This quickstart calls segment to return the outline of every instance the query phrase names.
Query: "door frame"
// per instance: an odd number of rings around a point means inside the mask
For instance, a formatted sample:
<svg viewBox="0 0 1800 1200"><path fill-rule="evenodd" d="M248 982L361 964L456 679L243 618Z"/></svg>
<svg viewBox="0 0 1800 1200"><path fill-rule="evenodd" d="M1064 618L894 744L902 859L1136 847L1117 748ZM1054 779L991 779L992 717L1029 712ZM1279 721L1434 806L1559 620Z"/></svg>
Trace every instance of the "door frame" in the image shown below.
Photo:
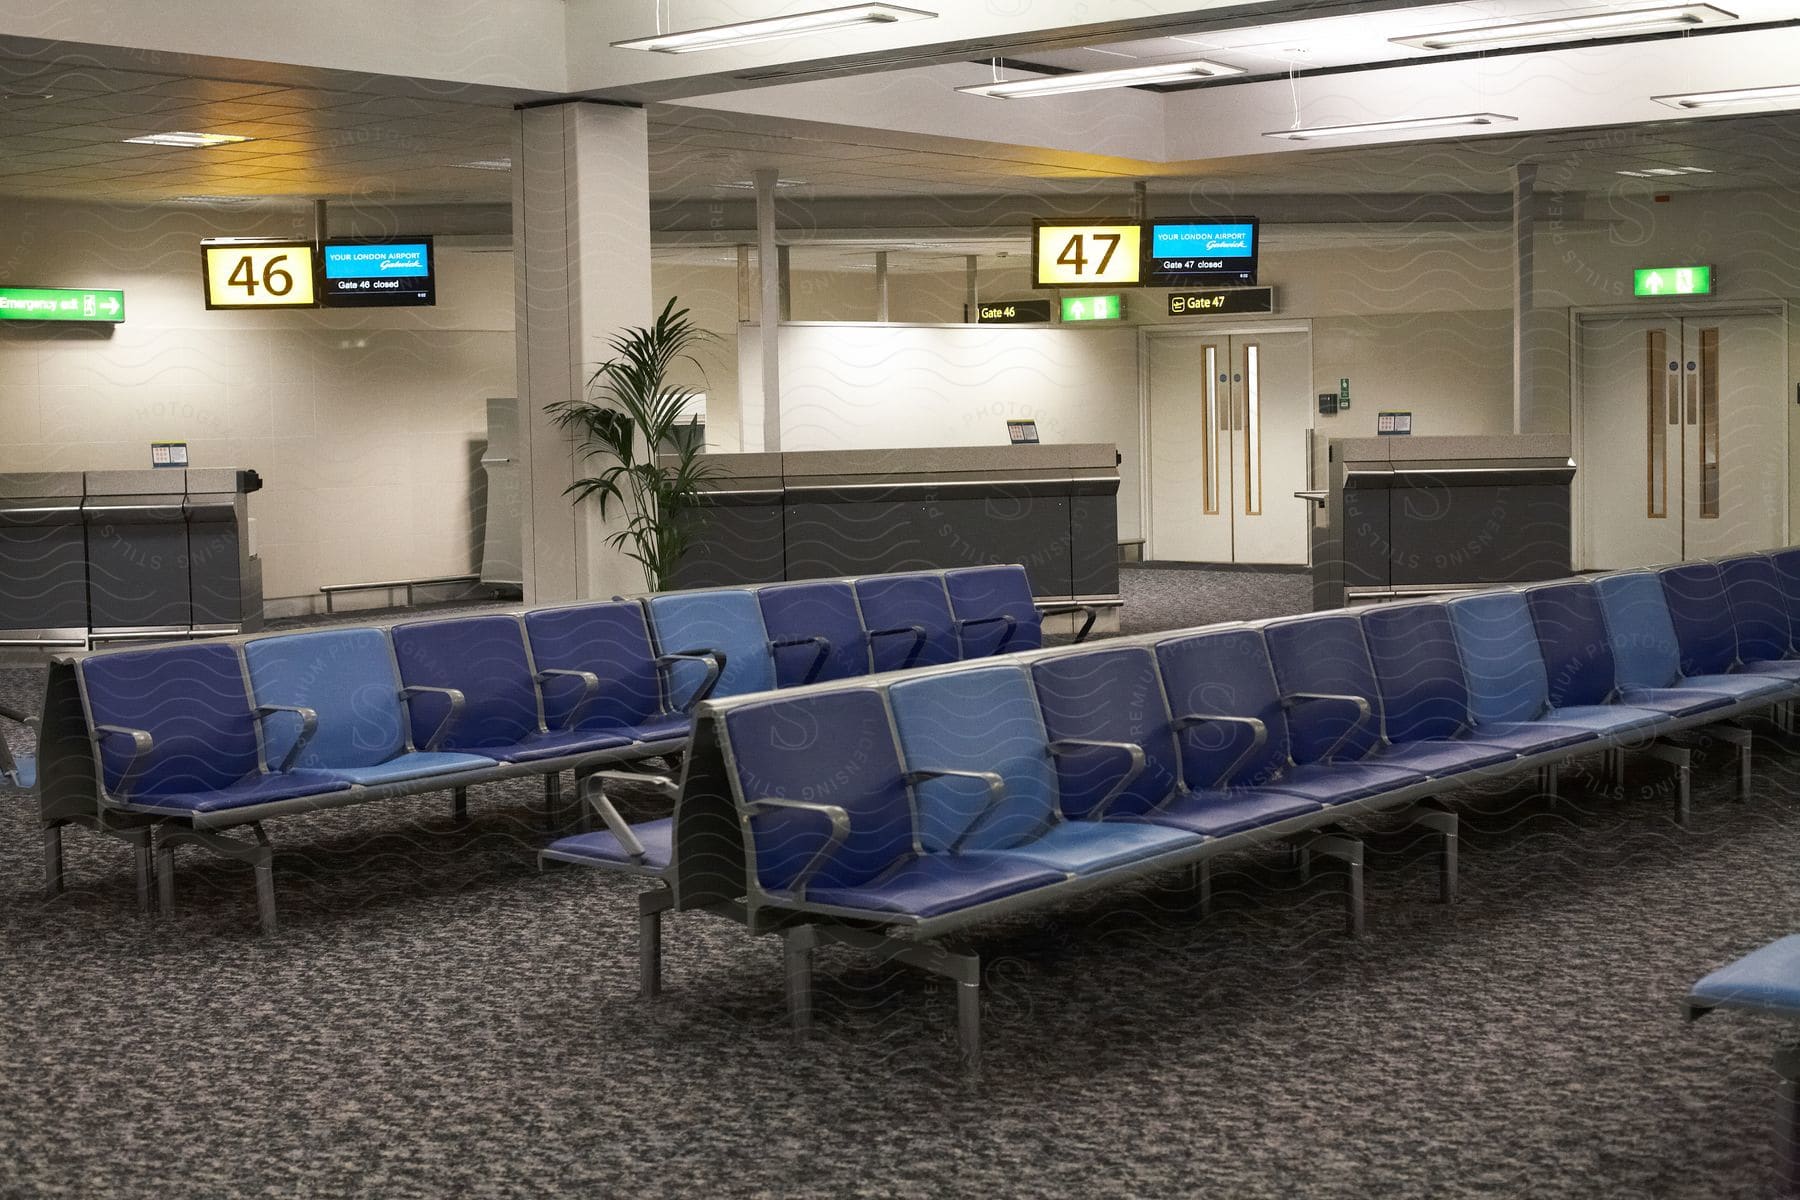
<svg viewBox="0 0 1800 1200"><path fill-rule="evenodd" d="M1571 496L1571 552L1574 563L1585 563L1587 532L1584 519L1583 471L1583 388L1584 372L1582 326L1585 321L1662 318L1672 320L1742 316L1774 316L1782 325L1780 385L1783 397L1783 411L1787 410L1785 398L1790 381L1790 346L1789 303L1784 299L1773 298L1765 300L1717 300L1679 301L1646 307L1609 305L1569 309L1568 328L1570 343L1570 420L1571 456L1577 465ZM1783 446L1781 491L1787 493L1792 471L1790 442ZM1791 538L1789 506L1780 513L1782 543L1786 544Z"/></svg>
<svg viewBox="0 0 1800 1200"><path fill-rule="evenodd" d="M1144 551L1155 545L1154 513L1151 500L1149 349L1151 339L1183 339L1301 333L1307 337L1307 372L1309 379L1314 378L1314 350L1313 323L1312 319L1282 318L1263 320L1216 319L1201 318L1178 326L1153 324L1139 326L1137 340L1138 378L1139 460L1142 465L1139 482L1140 533L1145 540ZM1312 438L1307 439L1310 459Z"/></svg>

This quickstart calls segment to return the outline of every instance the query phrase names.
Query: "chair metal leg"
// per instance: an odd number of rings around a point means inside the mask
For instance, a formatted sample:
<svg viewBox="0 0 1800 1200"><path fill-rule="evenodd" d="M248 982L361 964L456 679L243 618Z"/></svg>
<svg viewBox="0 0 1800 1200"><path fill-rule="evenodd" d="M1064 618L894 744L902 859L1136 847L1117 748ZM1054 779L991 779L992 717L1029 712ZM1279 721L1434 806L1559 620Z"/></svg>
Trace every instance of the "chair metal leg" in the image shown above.
<svg viewBox="0 0 1800 1200"><path fill-rule="evenodd" d="M1328 828L1316 832L1297 843L1302 853L1303 869L1309 871L1313 854L1342 862L1346 868L1345 900L1347 933L1352 938L1361 938L1365 931L1363 872L1364 862L1363 844L1360 840L1336 829Z"/></svg>
<svg viewBox="0 0 1800 1200"><path fill-rule="evenodd" d="M553 834L559 830L562 813L561 773L552 773L544 777L545 809L546 831Z"/></svg>
<svg viewBox="0 0 1800 1200"><path fill-rule="evenodd" d="M809 1034L813 1024L812 967L812 952L817 942L816 933L811 926L799 926L784 933L784 956L787 1004L791 1023L796 1035L803 1038Z"/></svg>
<svg viewBox="0 0 1800 1200"><path fill-rule="evenodd" d="M1675 818L1677 825L1684 828L1688 826L1691 813L1691 783L1692 749L1666 740L1659 739L1646 748L1646 755L1675 767L1676 793Z"/></svg>
<svg viewBox="0 0 1800 1200"><path fill-rule="evenodd" d="M277 923L271 854L266 854L265 859L254 865L261 931L266 936L273 936L277 931Z"/></svg>
<svg viewBox="0 0 1800 1200"><path fill-rule="evenodd" d="M466 822L468 818L468 800L466 788L454 788L452 794L452 820L459 824Z"/></svg>
<svg viewBox="0 0 1800 1200"><path fill-rule="evenodd" d="M147 830L143 836L134 842L133 848L136 872L138 901L140 913L147 915L153 911L153 848Z"/></svg>
<svg viewBox="0 0 1800 1200"><path fill-rule="evenodd" d="M959 981L956 985L958 1012L958 1031L959 1047L963 1063L968 1070L979 1069L981 1058L981 1015L980 1004L981 986L978 978L973 981Z"/></svg>
<svg viewBox="0 0 1800 1200"><path fill-rule="evenodd" d="M673 892L664 887L641 893L639 897L639 953L640 997L647 999L653 998L661 993L660 973L662 956L661 935L662 929L661 914L673 906Z"/></svg>
<svg viewBox="0 0 1800 1200"><path fill-rule="evenodd" d="M1553 800L1559 798L1560 773L1558 765L1552 764L1542 767L1540 777L1541 789L1547 797Z"/></svg>
<svg viewBox="0 0 1800 1200"><path fill-rule="evenodd" d="M160 838L154 852L155 862L155 874L158 891L159 910L165 918L171 916L175 913L175 902L174 883L175 879L173 846L165 844Z"/></svg>
<svg viewBox="0 0 1800 1200"><path fill-rule="evenodd" d="M229 837L217 831L162 826L155 835L156 874L162 910L166 916L174 913L174 848L186 842L199 845L224 858L249 863L254 869L260 926L264 934L273 935L277 930L272 864L272 846L260 823L250 825L255 840L248 842Z"/></svg>
<svg viewBox="0 0 1800 1200"><path fill-rule="evenodd" d="M64 891L64 865L62 839L62 825L53 824L43 827L43 841L46 897L52 898Z"/></svg>
<svg viewBox="0 0 1800 1200"><path fill-rule="evenodd" d="M1456 814L1433 804L1423 804L1411 810L1406 814L1412 824L1429 829L1439 835L1440 902L1446 904L1455 903L1458 886L1458 858L1459 822Z"/></svg>
<svg viewBox="0 0 1800 1200"><path fill-rule="evenodd" d="M1752 765L1753 733L1749 728L1736 725L1719 725L1702 730L1703 735L1725 742L1734 748L1738 779L1737 800L1748 801L1753 777Z"/></svg>

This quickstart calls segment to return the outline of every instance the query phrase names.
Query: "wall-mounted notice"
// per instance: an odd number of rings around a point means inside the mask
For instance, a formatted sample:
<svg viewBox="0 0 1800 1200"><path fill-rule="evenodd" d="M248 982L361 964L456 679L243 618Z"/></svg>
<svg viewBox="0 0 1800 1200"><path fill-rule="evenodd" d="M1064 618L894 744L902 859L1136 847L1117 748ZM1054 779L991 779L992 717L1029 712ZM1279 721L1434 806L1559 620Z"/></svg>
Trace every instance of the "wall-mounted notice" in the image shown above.
<svg viewBox="0 0 1800 1200"><path fill-rule="evenodd" d="M328 307L425 306L435 305L434 246L429 236L382 239L334 240L325 243L321 252L323 272L322 302Z"/></svg>
<svg viewBox="0 0 1800 1200"><path fill-rule="evenodd" d="M186 468L189 464L188 444L184 441L161 441L151 443L151 464L153 468Z"/></svg>
<svg viewBox="0 0 1800 1200"><path fill-rule="evenodd" d="M124 319L124 294L122 290L97 289L0 287L0 320L121 323Z"/></svg>
<svg viewBox="0 0 1800 1200"><path fill-rule="evenodd" d="M1412 434L1412 413L1408 411L1383 410L1378 412L1377 429L1378 435L1392 435L1403 436Z"/></svg>
<svg viewBox="0 0 1800 1200"><path fill-rule="evenodd" d="M316 306L314 245L304 241L253 239L219 239L202 242L206 309L266 309Z"/></svg>
<svg viewBox="0 0 1800 1200"><path fill-rule="evenodd" d="M1234 288L1170 293L1168 299L1168 315L1173 316L1227 315L1253 313L1270 313L1274 311L1273 289L1268 287L1254 288Z"/></svg>
<svg viewBox="0 0 1800 1200"><path fill-rule="evenodd" d="M1040 440L1038 431L1034 420L1017 420L1008 422L1008 431L1009 441L1013 444L1038 444Z"/></svg>

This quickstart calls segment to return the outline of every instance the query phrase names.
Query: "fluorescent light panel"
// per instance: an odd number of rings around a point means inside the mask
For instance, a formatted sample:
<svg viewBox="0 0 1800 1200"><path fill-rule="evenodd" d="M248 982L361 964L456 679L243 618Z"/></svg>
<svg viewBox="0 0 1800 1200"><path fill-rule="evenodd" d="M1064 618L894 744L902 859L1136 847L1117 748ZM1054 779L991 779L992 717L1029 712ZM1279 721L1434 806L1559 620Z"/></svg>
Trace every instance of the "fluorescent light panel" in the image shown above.
<svg viewBox="0 0 1800 1200"><path fill-rule="evenodd" d="M507 172L512 169L512 164L509 158L501 159L475 160L454 164L460 168Z"/></svg>
<svg viewBox="0 0 1800 1200"><path fill-rule="evenodd" d="M869 24L889 24L903 21L935 18L937 13L885 3L867 3L816 10L783 16L673 32L612 43L613 47L667 53L683 53L735 46Z"/></svg>
<svg viewBox="0 0 1800 1200"><path fill-rule="evenodd" d="M1693 110L1759 103L1764 101L1800 99L1800 83L1703 92L1657 96L1652 98L1660 103L1680 109Z"/></svg>
<svg viewBox="0 0 1800 1200"><path fill-rule="evenodd" d="M176 131L122 139L127 144L142 144L178 148L205 148L253 141L250 137L238 135Z"/></svg>
<svg viewBox="0 0 1800 1200"><path fill-rule="evenodd" d="M1416 129L1464 126L1484 126L1516 121L1514 116L1491 113L1472 113L1306 128L1267 132L1262 136L1280 139L1302 141L1324 138L1353 136L1366 133L1376 134Z"/></svg>
<svg viewBox="0 0 1800 1200"><path fill-rule="evenodd" d="M1632 170L1620 170L1615 173L1620 175L1640 178L1671 177L1699 174L1710 174L1714 173L1711 169L1689 166L1675 168L1663 167L1648 167Z"/></svg>
<svg viewBox="0 0 1800 1200"><path fill-rule="evenodd" d="M1060 95L1103 89L1189 81L1243 74L1245 69L1205 60L1191 60L1144 67L1039 77L958 87L959 92L1003 99L1026 98Z"/></svg>
<svg viewBox="0 0 1800 1200"><path fill-rule="evenodd" d="M1486 25L1389 39L1392 43L1430 50L1459 50L1509 46L1573 39L1688 29L1738 20L1735 14L1705 3L1615 10L1557 18Z"/></svg>
<svg viewBox="0 0 1800 1200"><path fill-rule="evenodd" d="M713 185L720 188L744 190L754 190L756 185L754 180L741 180L737 181L721 182ZM777 179L774 186L778 188L787 188L808 186L808 181L802 180L781 178Z"/></svg>

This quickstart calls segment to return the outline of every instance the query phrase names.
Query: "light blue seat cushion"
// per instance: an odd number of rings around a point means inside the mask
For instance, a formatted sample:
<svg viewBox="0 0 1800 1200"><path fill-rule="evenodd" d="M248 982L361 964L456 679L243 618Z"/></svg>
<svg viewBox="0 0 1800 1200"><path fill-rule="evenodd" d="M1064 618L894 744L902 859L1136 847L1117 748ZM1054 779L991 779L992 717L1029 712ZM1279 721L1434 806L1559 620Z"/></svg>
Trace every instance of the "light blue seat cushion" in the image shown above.
<svg viewBox="0 0 1800 1200"><path fill-rule="evenodd" d="M1723 1006L1756 1009L1778 1014L1800 1017L1800 935L1790 935L1763 947L1704 977L1691 990L1690 1001L1704 1007Z"/></svg>
<svg viewBox="0 0 1800 1200"><path fill-rule="evenodd" d="M472 754L431 752L408 752L378 764L362 767L329 768L320 770L320 774L362 786L374 786L438 775L483 770L497 766L495 760Z"/></svg>

